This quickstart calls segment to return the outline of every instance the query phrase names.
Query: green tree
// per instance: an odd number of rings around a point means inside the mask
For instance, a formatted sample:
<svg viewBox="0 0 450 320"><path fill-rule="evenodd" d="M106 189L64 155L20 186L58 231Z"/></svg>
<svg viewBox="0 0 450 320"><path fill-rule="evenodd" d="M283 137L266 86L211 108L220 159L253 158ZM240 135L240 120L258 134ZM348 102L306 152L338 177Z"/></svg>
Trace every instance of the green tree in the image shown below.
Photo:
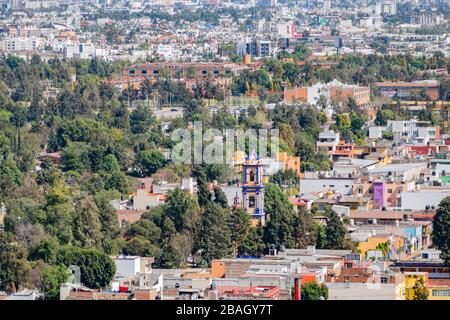
<svg viewBox="0 0 450 320"><path fill-rule="evenodd" d="M290 169L288 170L284 171L279 171L273 175L271 177L271 183L281 186L290 188L298 186L299 182L299 178L297 174L294 170Z"/></svg>
<svg viewBox="0 0 450 320"><path fill-rule="evenodd" d="M229 226L230 216L229 209L224 209L217 204L210 201L203 209L201 224L202 228L199 235L199 248L201 252L202 264L209 265L213 259L222 258L231 255L231 231Z"/></svg>
<svg viewBox="0 0 450 320"><path fill-rule="evenodd" d="M317 224L317 232L316 247L319 249L324 249L326 246L326 226L321 224Z"/></svg>
<svg viewBox="0 0 450 320"><path fill-rule="evenodd" d="M24 248L14 241L12 235L0 229L0 289L10 292L14 292L20 289L22 285L26 282L30 268L29 264L26 259Z"/></svg>
<svg viewBox="0 0 450 320"><path fill-rule="evenodd" d="M130 113L130 120L131 132L134 134L139 134L147 132L151 127L155 120L149 108L144 107L140 105Z"/></svg>
<svg viewBox="0 0 450 320"><path fill-rule="evenodd" d="M266 214L268 217L268 221L265 226L264 231L264 240L266 244L272 244L279 245L283 244L287 247L294 247L294 226L295 216L292 205L290 203L287 197L278 186L271 184L266 184L265 201L264 200Z"/></svg>
<svg viewBox="0 0 450 320"><path fill-rule="evenodd" d="M161 250L158 246L154 244L149 240L141 236L136 236L124 242L122 249L122 253L128 255L136 255L144 257L159 257Z"/></svg>
<svg viewBox="0 0 450 320"><path fill-rule="evenodd" d="M305 248L309 245L315 245L317 237L317 228L315 223L313 219L313 216L309 210L302 206L303 207L299 207L298 211L294 219L294 231L293 229L294 247L297 248Z"/></svg>
<svg viewBox="0 0 450 320"><path fill-rule="evenodd" d="M384 126L386 125L388 120L395 120L396 116L394 112L392 110L386 109L381 109L383 110L378 110L376 114L375 123L378 126Z"/></svg>
<svg viewBox="0 0 450 320"><path fill-rule="evenodd" d="M242 208L233 208L231 212L230 222L231 232L231 240L233 245L238 248L238 253L243 255L246 251L245 245L245 241L249 235L251 228L249 216Z"/></svg>
<svg viewBox="0 0 450 320"><path fill-rule="evenodd" d="M31 260L37 260L39 259L45 261L46 263L53 264L56 262L58 248L59 248L58 244L56 240L52 238L48 239L45 239L40 242L30 253L29 258L31 258Z"/></svg>
<svg viewBox="0 0 450 320"><path fill-rule="evenodd" d="M433 242L440 251L441 249L441 257L447 265L450 265L450 197L445 197L440 203L436 212L436 214L433 220L433 227L432 236Z"/></svg>
<svg viewBox="0 0 450 320"><path fill-rule="evenodd" d="M221 206L223 208L228 208L228 201L226 195L222 190L220 187L215 187L214 190L214 202Z"/></svg>
<svg viewBox="0 0 450 320"><path fill-rule="evenodd" d="M110 203L110 201L120 198L120 192L113 190L103 190L98 192L94 196L94 200L99 212L98 214L101 225L102 243L103 248L106 253L112 254L114 250L114 239L116 239L120 233L116 210L114 208Z"/></svg>
<svg viewBox="0 0 450 320"><path fill-rule="evenodd" d="M71 274L67 267L62 265L55 266L51 266L44 269L41 276L41 280L42 290L45 295L45 299L52 300L59 300L60 292L60 287L63 283L67 281L67 280Z"/></svg>
<svg viewBox="0 0 450 320"><path fill-rule="evenodd" d="M302 284L301 287L301 300L320 300L322 299L327 300L328 298L328 288L325 284L325 283L320 284L320 285L315 282L308 282L310 283Z"/></svg>
<svg viewBox="0 0 450 320"><path fill-rule="evenodd" d="M71 247L65 247L60 249L58 253L57 263L62 264L67 267L74 265L80 267L81 275L81 282L89 288L103 288L107 286L113 278L116 268L113 260L107 255L101 251L94 249L86 249Z"/></svg>
<svg viewBox="0 0 450 320"><path fill-rule="evenodd" d="M344 249L345 245L345 240L346 232L345 227L343 223L339 217L334 211L330 210L328 213L328 217L326 229L326 249Z"/></svg>
<svg viewBox="0 0 450 320"><path fill-rule="evenodd" d="M102 235L101 230L102 226L100 222L99 214L99 210L92 198L87 195L76 201L75 206L73 229L74 239L75 243L80 247L93 248L99 247L101 244Z"/></svg>
<svg viewBox="0 0 450 320"><path fill-rule="evenodd" d="M203 175L198 176L197 181L197 188L198 202L200 206L201 207L205 207L211 202L212 198L211 192L209 190L206 179L205 175L201 174Z"/></svg>
<svg viewBox="0 0 450 320"><path fill-rule="evenodd" d="M195 229L196 217L198 209L198 206L196 202L186 191L176 188L168 193L167 200L164 210L165 216L171 219L177 232L185 231Z"/></svg>
<svg viewBox="0 0 450 320"><path fill-rule="evenodd" d="M142 219L134 223L127 229L125 233L125 237L131 238L139 236L151 242L149 243L157 243L161 236L161 230L154 222L147 219Z"/></svg>
<svg viewBox="0 0 450 320"><path fill-rule="evenodd" d="M139 153L138 158L139 163L142 170L145 174L150 175L154 173L159 169L165 166L166 162L166 161L163 155L157 150L147 150Z"/></svg>

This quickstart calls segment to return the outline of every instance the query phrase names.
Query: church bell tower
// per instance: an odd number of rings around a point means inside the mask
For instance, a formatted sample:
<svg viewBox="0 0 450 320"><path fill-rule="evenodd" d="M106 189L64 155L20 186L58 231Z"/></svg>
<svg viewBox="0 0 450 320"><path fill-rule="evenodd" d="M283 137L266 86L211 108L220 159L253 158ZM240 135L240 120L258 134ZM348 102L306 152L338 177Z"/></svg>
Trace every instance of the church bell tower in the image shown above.
<svg viewBox="0 0 450 320"><path fill-rule="evenodd" d="M264 208L264 196L265 188L263 180L263 167L259 158L253 150L247 157L243 165L243 181L242 185L243 201L243 208L250 216L252 225L255 226L259 224L264 225L266 220Z"/></svg>

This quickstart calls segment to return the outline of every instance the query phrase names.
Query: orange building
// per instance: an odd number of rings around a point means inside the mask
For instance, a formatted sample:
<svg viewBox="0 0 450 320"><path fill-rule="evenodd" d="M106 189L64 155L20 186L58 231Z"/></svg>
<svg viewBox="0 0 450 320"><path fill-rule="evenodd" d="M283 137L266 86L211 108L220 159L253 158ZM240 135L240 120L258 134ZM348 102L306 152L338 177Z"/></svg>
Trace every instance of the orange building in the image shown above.
<svg viewBox="0 0 450 320"><path fill-rule="evenodd" d="M344 104L348 104L348 99L351 98L356 102L358 106L364 106L370 104L370 87L361 87L357 85L348 85L336 82L331 85L330 90L330 97L333 102L340 102Z"/></svg>
<svg viewBox="0 0 450 320"><path fill-rule="evenodd" d="M283 164L283 171L292 170L300 177L301 175L300 169L301 165L300 157L290 156L285 152L280 152L276 154L276 161L282 162Z"/></svg>
<svg viewBox="0 0 450 320"><path fill-rule="evenodd" d="M298 101L307 102L307 95L308 91L306 87L299 87L290 89L285 88L283 92L283 98L285 102L291 102Z"/></svg>
<svg viewBox="0 0 450 320"><path fill-rule="evenodd" d="M347 143L343 140L341 140L335 148L331 155L333 160L335 160L340 157L346 157L353 158L355 155L355 144L351 143Z"/></svg>

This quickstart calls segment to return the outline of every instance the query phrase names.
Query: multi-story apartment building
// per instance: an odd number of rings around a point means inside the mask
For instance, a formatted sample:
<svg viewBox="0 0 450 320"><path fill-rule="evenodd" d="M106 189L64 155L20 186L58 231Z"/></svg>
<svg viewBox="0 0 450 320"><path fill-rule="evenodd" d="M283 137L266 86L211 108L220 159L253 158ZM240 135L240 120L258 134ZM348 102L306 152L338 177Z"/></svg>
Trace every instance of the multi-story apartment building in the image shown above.
<svg viewBox="0 0 450 320"><path fill-rule="evenodd" d="M414 120L403 121L397 120L388 120L387 125L385 126L379 126L369 127L369 139L380 139L387 133L391 134L394 142L409 143L414 143L414 145L422 146L427 145L430 141L435 140L440 138L440 127L431 127L427 125L428 123L419 122Z"/></svg>

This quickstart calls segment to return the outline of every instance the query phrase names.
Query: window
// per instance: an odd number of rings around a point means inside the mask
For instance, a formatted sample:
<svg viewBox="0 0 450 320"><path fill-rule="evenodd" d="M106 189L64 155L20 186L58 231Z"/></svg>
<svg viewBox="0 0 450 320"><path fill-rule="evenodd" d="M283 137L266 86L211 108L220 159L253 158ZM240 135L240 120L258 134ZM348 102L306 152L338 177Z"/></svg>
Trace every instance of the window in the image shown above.
<svg viewBox="0 0 450 320"><path fill-rule="evenodd" d="M159 70L158 69L154 69L153 72L154 75L158 75L159 74Z"/></svg>
<svg viewBox="0 0 450 320"><path fill-rule="evenodd" d="M219 70L215 70L213 71L214 75L218 75L219 74Z"/></svg>
<svg viewBox="0 0 450 320"><path fill-rule="evenodd" d="M142 75L147 75L147 69L142 69L141 72Z"/></svg>
<svg viewBox="0 0 450 320"><path fill-rule="evenodd" d="M385 283L383 284L388 283L388 279L385 277L381 277L381 283Z"/></svg>
<svg viewBox="0 0 450 320"><path fill-rule="evenodd" d="M428 253L422 253L422 258L424 259L428 259L429 257Z"/></svg>
<svg viewBox="0 0 450 320"><path fill-rule="evenodd" d="M134 69L130 69L129 72L130 75L135 75L135 70Z"/></svg>
<svg viewBox="0 0 450 320"><path fill-rule="evenodd" d="M250 182L254 182L255 180L255 170L251 170L250 173Z"/></svg>
<svg viewBox="0 0 450 320"><path fill-rule="evenodd" d="M202 75L207 75L208 73L208 71L206 70L202 70Z"/></svg>
<svg viewBox="0 0 450 320"><path fill-rule="evenodd" d="M249 197L249 208L254 208L255 206L255 195L254 197L253 195Z"/></svg>
<svg viewBox="0 0 450 320"><path fill-rule="evenodd" d="M442 297L446 296L444 297L450 296L450 290L432 290L432 296L438 296Z"/></svg>
<svg viewBox="0 0 450 320"><path fill-rule="evenodd" d="M392 189L388 189L388 193L391 194L393 193L393 190Z"/></svg>

